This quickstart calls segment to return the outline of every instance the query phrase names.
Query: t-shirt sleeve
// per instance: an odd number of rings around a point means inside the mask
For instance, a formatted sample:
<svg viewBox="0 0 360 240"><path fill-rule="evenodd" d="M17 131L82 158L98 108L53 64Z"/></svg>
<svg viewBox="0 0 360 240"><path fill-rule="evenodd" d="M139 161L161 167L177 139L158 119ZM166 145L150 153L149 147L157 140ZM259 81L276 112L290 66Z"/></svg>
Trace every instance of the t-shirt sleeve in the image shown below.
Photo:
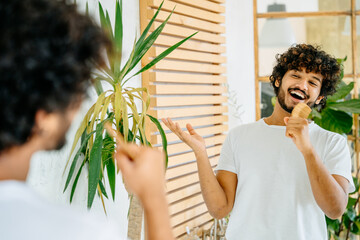
<svg viewBox="0 0 360 240"><path fill-rule="evenodd" d="M237 173L234 158L234 154L232 149L231 136L231 131L226 138L223 144L219 160L218 164L215 170L223 170L235 173L236 175Z"/></svg>
<svg viewBox="0 0 360 240"><path fill-rule="evenodd" d="M332 139L328 145L327 153L326 151L325 156L325 165L331 174L339 175L345 177L349 182L349 190L348 188L349 193L355 191L355 188L351 173L351 160L349 148L346 140L343 136L335 135Z"/></svg>

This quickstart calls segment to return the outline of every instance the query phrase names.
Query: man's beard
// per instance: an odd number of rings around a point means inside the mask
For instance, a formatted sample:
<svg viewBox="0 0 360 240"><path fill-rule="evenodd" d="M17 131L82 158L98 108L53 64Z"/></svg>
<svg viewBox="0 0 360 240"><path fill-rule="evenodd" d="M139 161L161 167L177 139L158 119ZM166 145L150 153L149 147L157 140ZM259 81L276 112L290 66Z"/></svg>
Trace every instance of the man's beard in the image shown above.
<svg viewBox="0 0 360 240"><path fill-rule="evenodd" d="M59 150L63 148L67 141L66 140L66 135L70 127L71 122L65 118L61 120L63 124L58 128L58 133L56 137L53 137L57 139L56 140L55 144L54 144L52 149L48 149L51 150Z"/></svg>
<svg viewBox="0 0 360 240"><path fill-rule="evenodd" d="M66 139L65 135L60 139L59 139L55 148L53 149L55 150L59 150L63 148L66 143Z"/></svg>
<svg viewBox="0 0 360 240"><path fill-rule="evenodd" d="M278 94L277 99L279 103L282 108L282 109L291 114L292 111L294 107L288 107L285 103L285 92L282 88L281 90L281 86L280 86ZM307 104L311 109L315 104L315 102L308 102Z"/></svg>
<svg viewBox="0 0 360 240"><path fill-rule="evenodd" d="M285 101L285 91L280 88L279 91L277 98L278 101L283 110L284 110L289 113L291 113L293 109L293 107L290 107L286 106Z"/></svg>

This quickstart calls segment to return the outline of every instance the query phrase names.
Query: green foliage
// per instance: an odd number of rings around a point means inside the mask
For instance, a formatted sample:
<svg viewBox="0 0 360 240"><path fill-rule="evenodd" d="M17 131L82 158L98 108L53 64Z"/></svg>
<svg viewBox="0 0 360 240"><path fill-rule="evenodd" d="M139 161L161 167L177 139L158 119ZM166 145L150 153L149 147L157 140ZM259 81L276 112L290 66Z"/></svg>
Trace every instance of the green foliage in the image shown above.
<svg viewBox="0 0 360 240"><path fill-rule="evenodd" d="M328 130L342 134L347 134L352 130L353 119L352 115L353 113L357 114L360 113L360 99L356 99L346 100L344 98L349 95L352 90L354 86L354 83L345 84L342 80L344 73L343 66L343 62L346 61L346 57L343 59L338 59L338 61L341 65L341 81L337 86L337 90L335 94L327 98L326 104L325 108L320 111L313 109L312 113L312 117L315 122L316 123L323 128Z"/></svg>
<svg viewBox="0 0 360 240"><path fill-rule="evenodd" d="M348 197L348 202L345 213L342 216L340 220L338 219L333 220L326 217L326 221L327 225L329 239L333 238L334 239L349 239L350 233L354 235L360 235L360 215L358 215L356 209L359 202L359 197L357 193L359 189L359 178L353 178L356 188L354 192L350 194L349 199Z"/></svg>
<svg viewBox="0 0 360 240"><path fill-rule="evenodd" d="M101 154L103 142L103 136L102 138L103 130L103 124L98 124L96 127L96 135L95 140L93 146L90 151L89 166L88 188L88 201L87 206L89 209L92 205L96 191L98 185L100 180L101 162Z"/></svg>
<svg viewBox="0 0 360 240"><path fill-rule="evenodd" d="M166 167L165 165L166 169L168 165L168 161L167 144L166 135L160 124L160 122L155 118L150 115L147 115L150 119L157 127L160 133L160 135L162 139L162 143L165 154L165 161Z"/></svg>
<svg viewBox="0 0 360 240"><path fill-rule="evenodd" d="M344 75L343 66L343 62L346 61L346 57L343 59L338 59L338 61L341 65L341 82L337 86L337 90L335 94L328 97L325 108L321 111L314 109L311 114L314 121L320 126L325 129L345 135L351 132L353 123L353 114L357 114L360 113L360 99L352 99L348 100L346 99L354 87L354 82L347 84L342 81ZM356 188L354 192L349 195L347 207L345 212L340 219L330 219L326 217L327 226L329 239L333 239L337 240L344 239L349 239L349 234L360 235L360 215L358 215L356 209L359 202L359 179L354 177L353 178Z"/></svg>
<svg viewBox="0 0 360 240"><path fill-rule="evenodd" d="M321 116L319 117L314 117L314 121L320 126L327 130L339 133L348 133L351 131L352 125L352 121L353 119L351 115L343 111L337 111L330 108L324 108L322 112L318 114Z"/></svg>
<svg viewBox="0 0 360 240"><path fill-rule="evenodd" d="M126 87L125 84L133 77L147 70L164 58L196 33L180 41L167 49L145 66L129 77L128 76L139 63L142 58L154 43L164 28L172 13L170 13L167 19L150 34L149 31L162 7L162 3L138 40L135 39L133 48L130 56L124 64L122 64L123 36L122 5L122 0L115 0L115 18L114 29L110 20L108 11L105 12L100 2L98 2L101 27L113 43L113 49L106 49L107 57L107 64L103 66L98 66L96 70L93 74L94 87L98 95L98 98L94 105L89 109L76 133L68 162L65 168L66 169L78 142L80 142L80 147L72 159L64 189L65 192L73 180L71 189L70 202L72 201L78 180L84 167L88 169L89 173L88 182L88 196L87 207L91 208L96 192L100 196L105 210L103 196L109 198L104 186L105 180L104 171L106 167L107 178L111 191L112 199L115 200L116 172L115 159L114 161L115 140L106 133L103 127L105 121L112 123L113 128L124 136L124 140L128 142L139 142L144 145L151 145L146 138L145 129L145 121L147 116L155 125L158 129L162 139L163 150L166 156L166 165L168 160L167 149L167 142L165 134L158 120L147 113L150 103L150 99L146 88L138 88ZM103 84L106 83L111 85L111 90L104 91ZM140 111L134 101L140 101L142 109ZM74 179L75 169L78 170ZM86 8L88 13L88 5Z"/></svg>

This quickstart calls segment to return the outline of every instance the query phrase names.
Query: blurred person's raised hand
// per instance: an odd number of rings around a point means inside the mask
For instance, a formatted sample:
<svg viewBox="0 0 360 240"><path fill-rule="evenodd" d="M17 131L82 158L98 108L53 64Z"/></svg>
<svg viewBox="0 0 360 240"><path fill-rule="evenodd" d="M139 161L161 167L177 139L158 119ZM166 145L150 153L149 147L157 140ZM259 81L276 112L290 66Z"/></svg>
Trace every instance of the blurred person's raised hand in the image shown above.
<svg viewBox="0 0 360 240"><path fill-rule="evenodd" d="M118 146L115 156L117 161L117 165L121 172L127 188L139 198L144 208L146 231L146 240L173 240L174 238L172 234L168 209L168 205L165 194L165 181L164 177L165 169L164 155L160 151L146 147L140 147L134 144L126 144L123 143Z"/></svg>
<svg viewBox="0 0 360 240"><path fill-rule="evenodd" d="M165 165L163 153L157 150L147 147L138 146L134 144L127 144L118 147L116 153L117 165L121 172L126 185L132 193L138 196L140 200L159 194L164 192L165 184L164 175L165 171L164 167ZM125 145L127 149L124 149Z"/></svg>
<svg viewBox="0 0 360 240"><path fill-rule="evenodd" d="M185 143L190 147L191 147L195 154L200 153L206 151L206 147L204 139L198 134L196 132L190 124L187 124L186 127L189 133L183 132L178 123L174 123L170 118L165 118L161 120L170 130L178 136L180 140L181 140Z"/></svg>

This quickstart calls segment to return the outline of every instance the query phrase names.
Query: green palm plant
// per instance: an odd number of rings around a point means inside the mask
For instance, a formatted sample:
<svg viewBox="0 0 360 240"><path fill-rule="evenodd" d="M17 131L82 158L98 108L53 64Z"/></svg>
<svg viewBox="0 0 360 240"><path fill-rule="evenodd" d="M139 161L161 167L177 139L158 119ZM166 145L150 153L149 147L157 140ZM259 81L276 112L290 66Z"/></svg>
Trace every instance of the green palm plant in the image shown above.
<svg viewBox="0 0 360 240"><path fill-rule="evenodd" d="M124 140L128 142L139 142L143 145L151 145L148 141L145 134L145 121L147 117L156 125L161 135L163 147L166 157L166 165L167 163L167 143L165 134L158 120L146 113L149 107L150 100L147 93L147 89L142 87L135 88L131 87L126 87L125 84L133 77L149 69L158 62L194 35L195 33L172 46L156 57L149 63L133 74L130 74L134 69L142 58L154 43L166 24L172 13L170 13L167 19L157 28L152 33L148 34L150 29L162 6L161 4L139 39L134 41L133 49L127 61L122 65L123 24L122 19L122 0L116 0L115 17L114 30L112 27L108 12L104 10L99 1L99 13L101 25L105 32L113 43L113 48L107 50L107 64L98 67L93 74L94 86L98 96L96 103L89 109L76 133L74 141L66 169L71 161L64 191L68 188L73 178L70 196L70 202L72 202L79 177L84 167L88 169L89 173L88 180L88 192L87 207L90 209L97 191L101 199L105 213L104 197L109 198L104 186L106 178L104 174L106 168L107 178L111 191L112 199L115 200L115 183L116 169L113 154L114 156L115 143L114 139L108 135L104 129L104 122L111 122L114 129L120 132L124 136ZM111 90L103 91L103 85L105 83L111 86ZM142 105L142 110L139 110L135 103L136 101L140 101ZM74 152L79 142L80 146L76 152ZM70 157L75 154L70 162Z"/></svg>

